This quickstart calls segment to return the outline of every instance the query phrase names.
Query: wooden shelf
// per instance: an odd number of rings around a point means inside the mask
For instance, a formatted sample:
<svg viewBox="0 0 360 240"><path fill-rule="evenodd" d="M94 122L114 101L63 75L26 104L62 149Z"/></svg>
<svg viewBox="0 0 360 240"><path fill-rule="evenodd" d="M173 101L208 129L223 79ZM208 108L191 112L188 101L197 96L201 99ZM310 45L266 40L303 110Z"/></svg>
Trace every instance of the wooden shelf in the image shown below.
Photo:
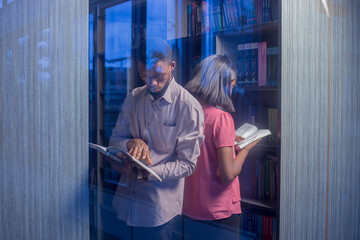
<svg viewBox="0 0 360 240"><path fill-rule="evenodd" d="M230 38L239 36L240 35L257 35L262 33L263 34L273 34L278 31L278 27L279 25L278 21L272 21L270 22L269 22L242 27L240 26L222 30L218 31L214 31L204 32L203 33L191 36L186 36L181 38L177 38L174 40L180 40L180 39L184 40L199 41L203 38L207 38L210 36L216 37L214 36L228 37Z"/></svg>
<svg viewBox="0 0 360 240"><path fill-rule="evenodd" d="M244 86L238 85L234 90L239 92L256 91L279 91L280 89L281 88L277 85L273 86Z"/></svg>
<svg viewBox="0 0 360 240"><path fill-rule="evenodd" d="M262 33L273 33L278 30L279 25L278 21L270 21L272 22L268 22L242 27L237 27L229 29L221 30L223 31L215 32L219 35L229 37L234 37L240 35L256 35Z"/></svg>
<svg viewBox="0 0 360 240"><path fill-rule="evenodd" d="M254 147L259 148L260 148L265 151L268 152L278 152L278 146L273 144L266 144L266 143L264 144L260 142L261 143L259 143Z"/></svg>
<svg viewBox="0 0 360 240"><path fill-rule="evenodd" d="M265 209L275 211L277 208L277 204L276 200L265 200L242 197L241 202L247 204L252 205L256 207L260 207Z"/></svg>

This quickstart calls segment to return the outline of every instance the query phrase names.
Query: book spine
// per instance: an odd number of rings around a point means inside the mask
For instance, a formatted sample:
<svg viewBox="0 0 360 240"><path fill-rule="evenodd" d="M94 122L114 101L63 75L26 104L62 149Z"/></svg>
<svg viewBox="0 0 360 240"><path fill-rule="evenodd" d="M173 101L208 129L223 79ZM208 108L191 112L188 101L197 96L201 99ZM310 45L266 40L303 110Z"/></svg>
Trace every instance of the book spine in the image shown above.
<svg viewBox="0 0 360 240"><path fill-rule="evenodd" d="M188 15L187 13L188 19L188 36L192 36L191 30L192 28L192 17L191 4L188 4L187 7L187 11Z"/></svg>
<svg viewBox="0 0 360 240"><path fill-rule="evenodd" d="M267 62L267 44L266 42L262 42L258 44L258 50L259 48L258 55L258 85L261 86L265 86L267 85L266 76L267 71L266 69L267 65L266 60Z"/></svg>
<svg viewBox="0 0 360 240"><path fill-rule="evenodd" d="M251 45L252 44L248 43L244 45L244 74L244 82L246 83L250 82L251 72L251 66L250 68L251 60Z"/></svg>
<svg viewBox="0 0 360 240"><path fill-rule="evenodd" d="M269 172L270 170L270 180L269 178L270 182L270 200L274 200L275 198L276 193L275 190L275 166L276 162L273 160L269 160L270 162L270 167Z"/></svg>
<svg viewBox="0 0 360 240"><path fill-rule="evenodd" d="M274 48L270 47L268 48L267 49L267 74L266 72L267 76L266 76L267 78L267 85L271 85L271 81L272 59L272 49Z"/></svg>
<svg viewBox="0 0 360 240"><path fill-rule="evenodd" d="M223 14L223 18L222 16L223 20L224 28L225 29L229 28L230 24L229 12L228 5L227 1L224 1L222 4Z"/></svg>
<svg viewBox="0 0 360 240"><path fill-rule="evenodd" d="M279 49L278 47L274 47L272 53L273 51L273 57L274 67L273 65L274 76L272 82L273 80L273 85L279 85L279 70L278 65L279 67L278 63L279 55Z"/></svg>
<svg viewBox="0 0 360 240"><path fill-rule="evenodd" d="M217 30L219 31L223 30L223 26L222 15L223 15L222 13L221 0L218 0L216 6L217 19L218 25Z"/></svg>
<svg viewBox="0 0 360 240"><path fill-rule="evenodd" d="M244 81L245 83L245 78L244 61L244 56L245 58L244 51L244 44L239 44L237 47L237 56L238 54L237 61L238 79L238 83L241 85Z"/></svg>
<svg viewBox="0 0 360 240"><path fill-rule="evenodd" d="M276 240L277 238L277 219L275 218L273 218L273 222L272 227L273 225L272 233L273 239Z"/></svg>
<svg viewBox="0 0 360 240"><path fill-rule="evenodd" d="M267 216L263 215L263 224L262 237L261 239L267 240L267 223L268 225L267 220Z"/></svg>
<svg viewBox="0 0 360 240"><path fill-rule="evenodd" d="M256 182L255 192L254 196L257 196L255 197L260 198L259 190L260 188L260 162L258 159L256 162L256 168L255 172L256 170L255 177L255 184Z"/></svg>
<svg viewBox="0 0 360 240"><path fill-rule="evenodd" d="M259 186L259 195L260 199L263 199L265 195L264 190L264 165L263 161L261 161L259 167L259 174L260 172L259 180L260 178L259 183L260 183Z"/></svg>
<svg viewBox="0 0 360 240"><path fill-rule="evenodd" d="M202 25L203 27L202 32L208 32L210 31L209 18L209 6L207 2L206 1L202 1L201 5L202 9Z"/></svg>
<svg viewBox="0 0 360 240"><path fill-rule="evenodd" d="M273 240L273 218L269 216L268 217L269 224L268 231L268 238L269 240Z"/></svg>
<svg viewBox="0 0 360 240"><path fill-rule="evenodd" d="M202 18L201 5L200 3L196 3L195 8L195 25L196 23L195 28L195 34L198 35L202 33Z"/></svg>
<svg viewBox="0 0 360 240"><path fill-rule="evenodd" d="M196 16L196 3L194 2L192 3L191 4L191 36L195 36L196 34L196 29L195 31L196 25L196 21L195 16L196 18L195 14Z"/></svg>
<svg viewBox="0 0 360 240"><path fill-rule="evenodd" d="M233 13L234 19L233 26L235 27L240 26L239 12L238 11L237 5L235 0L232 0L231 3L231 8Z"/></svg>
<svg viewBox="0 0 360 240"><path fill-rule="evenodd" d="M255 8L255 4L254 0L247 0L246 3L247 1L248 12L247 23L248 25L252 25L256 24Z"/></svg>
<svg viewBox="0 0 360 240"><path fill-rule="evenodd" d="M263 215L261 214L259 214L258 218L258 222L257 239L262 239L263 233Z"/></svg>
<svg viewBox="0 0 360 240"><path fill-rule="evenodd" d="M258 51L259 51L258 47L258 43L256 42L250 44L251 51L250 72L250 85L257 85L258 77Z"/></svg>
<svg viewBox="0 0 360 240"><path fill-rule="evenodd" d="M246 16L244 12L243 0L236 0L236 6L238 11L239 25L241 27L245 26L246 24Z"/></svg>
<svg viewBox="0 0 360 240"><path fill-rule="evenodd" d="M270 163L269 159L264 159L264 175L265 173L264 180L264 187L265 195L265 199L270 199Z"/></svg>

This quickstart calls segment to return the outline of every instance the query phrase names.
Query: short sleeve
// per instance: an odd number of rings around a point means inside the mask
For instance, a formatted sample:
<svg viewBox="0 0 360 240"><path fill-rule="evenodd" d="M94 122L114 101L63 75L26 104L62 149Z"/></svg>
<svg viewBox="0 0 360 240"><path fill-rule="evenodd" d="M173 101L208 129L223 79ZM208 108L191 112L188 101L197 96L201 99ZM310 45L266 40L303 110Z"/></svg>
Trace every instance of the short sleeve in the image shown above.
<svg viewBox="0 0 360 240"><path fill-rule="evenodd" d="M214 143L216 148L223 147L234 146L235 136L235 131L234 122L232 117L229 113L225 112L222 112L217 118L215 122L214 123Z"/></svg>

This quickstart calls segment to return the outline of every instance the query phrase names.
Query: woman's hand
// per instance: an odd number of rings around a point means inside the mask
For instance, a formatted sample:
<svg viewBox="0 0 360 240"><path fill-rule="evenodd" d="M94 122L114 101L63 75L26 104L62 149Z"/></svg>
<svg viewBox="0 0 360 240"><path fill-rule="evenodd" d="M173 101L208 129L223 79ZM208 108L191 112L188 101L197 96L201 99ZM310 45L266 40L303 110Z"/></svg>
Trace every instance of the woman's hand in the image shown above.
<svg viewBox="0 0 360 240"><path fill-rule="evenodd" d="M246 138L244 138L241 136L235 136L235 142L239 142L238 143L245 139ZM236 151L240 151L241 150L240 147L236 144L235 143L234 147Z"/></svg>
<svg viewBox="0 0 360 240"><path fill-rule="evenodd" d="M245 139L244 137L240 136L235 136L235 141L240 142Z"/></svg>
<svg viewBox="0 0 360 240"><path fill-rule="evenodd" d="M260 140L261 142L262 137L261 139L259 139L251 143L242 149L243 150L250 151Z"/></svg>

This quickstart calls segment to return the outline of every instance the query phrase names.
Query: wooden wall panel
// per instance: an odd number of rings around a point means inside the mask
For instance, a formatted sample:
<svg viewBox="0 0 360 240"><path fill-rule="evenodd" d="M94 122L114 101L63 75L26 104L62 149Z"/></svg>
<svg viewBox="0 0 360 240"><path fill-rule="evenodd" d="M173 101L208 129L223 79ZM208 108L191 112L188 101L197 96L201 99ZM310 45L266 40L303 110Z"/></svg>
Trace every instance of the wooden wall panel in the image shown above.
<svg viewBox="0 0 360 240"><path fill-rule="evenodd" d="M328 134L328 79L329 53L328 49L329 43L329 20L319 1L305 0L303 1L282 1L281 18L281 69L282 76L281 97L281 186L280 195L280 239L325 239L326 225L327 164L328 148L327 144Z"/></svg>
<svg viewBox="0 0 360 240"><path fill-rule="evenodd" d="M0 239L89 239L88 195L88 62L88 1L56 0L52 1L42 0L29 1L25 0L4 1L0 11L0 104L1 108L0 125Z"/></svg>
<svg viewBox="0 0 360 240"><path fill-rule="evenodd" d="M331 42L330 53L331 57L330 72L330 88L331 92L330 107L330 130L329 181L329 201L328 232L328 239L360 239L360 130L360 49L359 45L360 33L360 2L357 0L331 0L330 13L331 11Z"/></svg>

